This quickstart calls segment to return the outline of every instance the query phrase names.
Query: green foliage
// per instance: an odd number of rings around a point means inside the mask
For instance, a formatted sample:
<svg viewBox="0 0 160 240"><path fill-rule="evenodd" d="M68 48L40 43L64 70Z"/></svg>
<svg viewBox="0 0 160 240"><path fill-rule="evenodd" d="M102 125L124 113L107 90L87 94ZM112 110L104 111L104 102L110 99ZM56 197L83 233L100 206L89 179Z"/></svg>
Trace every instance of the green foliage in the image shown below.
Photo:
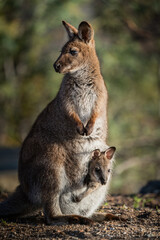
<svg viewBox="0 0 160 240"><path fill-rule="evenodd" d="M158 214L160 214L160 210L158 206L156 206L157 215Z"/></svg>
<svg viewBox="0 0 160 240"><path fill-rule="evenodd" d="M105 201L104 206L108 206L109 205L107 201L106 203Z"/></svg>
<svg viewBox="0 0 160 240"><path fill-rule="evenodd" d="M148 198L150 199L144 199L140 197L136 196L134 196L134 200L133 207L136 209L141 207L144 208L147 202L148 203L152 201L152 199Z"/></svg>
<svg viewBox="0 0 160 240"><path fill-rule="evenodd" d="M8 226L8 224L5 220L1 218L0 220L3 226Z"/></svg>
<svg viewBox="0 0 160 240"><path fill-rule="evenodd" d="M136 196L135 195L134 200L133 207L136 208L140 208L140 204L143 199Z"/></svg>

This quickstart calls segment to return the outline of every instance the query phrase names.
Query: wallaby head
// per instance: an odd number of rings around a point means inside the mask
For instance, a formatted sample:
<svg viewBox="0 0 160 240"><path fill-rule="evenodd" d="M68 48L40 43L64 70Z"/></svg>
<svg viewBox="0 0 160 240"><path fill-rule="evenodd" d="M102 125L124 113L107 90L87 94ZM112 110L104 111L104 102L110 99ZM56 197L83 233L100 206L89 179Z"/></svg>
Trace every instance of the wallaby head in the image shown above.
<svg viewBox="0 0 160 240"><path fill-rule="evenodd" d="M68 23L64 21L62 21L63 24L67 32L69 40L63 47L60 55L54 64L55 71L61 73L65 74L69 72L74 72L82 68L87 65L90 61L93 61L95 56L95 62L96 60L95 48L94 39L94 32L92 26L88 23L84 21L79 24L78 30L74 27Z"/></svg>
<svg viewBox="0 0 160 240"><path fill-rule="evenodd" d="M110 168L111 164L110 164L112 159L113 159L114 154L116 149L115 147L110 147L104 152L100 152L100 150L98 149L94 150L92 154L92 158L90 162L89 169L89 174L92 180L99 182L103 185L107 183L108 177L111 170Z"/></svg>

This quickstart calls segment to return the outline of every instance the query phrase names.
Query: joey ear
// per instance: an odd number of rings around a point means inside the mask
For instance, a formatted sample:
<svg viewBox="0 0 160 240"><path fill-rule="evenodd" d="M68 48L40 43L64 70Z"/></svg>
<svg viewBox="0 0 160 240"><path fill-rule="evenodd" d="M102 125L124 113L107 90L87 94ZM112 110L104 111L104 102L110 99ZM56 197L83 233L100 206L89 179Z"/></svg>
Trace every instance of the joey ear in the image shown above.
<svg viewBox="0 0 160 240"><path fill-rule="evenodd" d="M89 43L92 39L93 41L94 35L94 31L91 25L85 21L84 21L82 22L81 22L78 28L78 37L83 41L86 43Z"/></svg>
<svg viewBox="0 0 160 240"><path fill-rule="evenodd" d="M100 150L98 149L97 149L93 151L92 154L92 158L96 158L100 156L101 154Z"/></svg>
<svg viewBox="0 0 160 240"><path fill-rule="evenodd" d="M77 29L68 23L64 21L62 21L63 24L67 32L69 39L72 39L76 34L77 36L78 30Z"/></svg>
<svg viewBox="0 0 160 240"><path fill-rule="evenodd" d="M111 160L116 150L116 148L114 147L109 147L105 152L105 157L106 155L107 159Z"/></svg>

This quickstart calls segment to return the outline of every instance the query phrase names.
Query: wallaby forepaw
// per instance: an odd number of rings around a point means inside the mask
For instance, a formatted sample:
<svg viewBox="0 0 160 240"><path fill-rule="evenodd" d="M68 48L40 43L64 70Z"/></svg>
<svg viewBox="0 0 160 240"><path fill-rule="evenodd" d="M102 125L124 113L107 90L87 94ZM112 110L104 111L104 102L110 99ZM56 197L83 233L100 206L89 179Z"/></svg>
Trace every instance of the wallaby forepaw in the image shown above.
<svg viewBox="0 0 160 240"><path fill-rule="evenodd" d="M86 126L85 128L83 124L79 124L77 127L77 131L80 135L84 136L84 135L88 136L92 133L93 129L93 124L89 123L86 125Z"/></svg>
<svg viewBox="0 0 160 240"><path fill-rule="evenodd" d="M85 135L86 131L83 124L79 125L77 127L77 132L81 135Z"/></svg>
<svg viewBox="0 0 160 240"><path fill-rule="evenodd" d="M86 136L88 136L92 133L93 129L93 125L89 123L88 123L85 128L85 132Z"/></svg>

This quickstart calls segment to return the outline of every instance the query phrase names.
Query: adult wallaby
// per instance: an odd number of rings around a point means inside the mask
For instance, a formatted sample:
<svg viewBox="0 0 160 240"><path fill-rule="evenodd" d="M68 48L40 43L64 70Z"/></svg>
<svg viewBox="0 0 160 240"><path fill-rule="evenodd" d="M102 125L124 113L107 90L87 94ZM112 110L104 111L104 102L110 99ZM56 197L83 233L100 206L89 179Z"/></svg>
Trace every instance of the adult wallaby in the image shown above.
<svg viewBox="0 0 160 240"><path fill-rule="evenodd" d="M101 153L99 149L94 150L92 154L92 157L89 163L88 170L88 172L84 180L84 182L82 186L83 188L86 184L87 187L85 191L78 195L73 196L73 201L78 202L80 202L83 198L87 196L94 191L101 185L105 185L110 178L111 170L111 161L113 157L114 153L116 149L115 147L111 147L106 150L107 151L102 152Z"/></svg>
<svg viewBox="0 0 160 240"><path fill-rule="evenodd" d="M80 202L76 203L72 201L72 195L75 189L82 185L88 169L88 163L90 159L90 153L97 148L104 152L108 147L106 146L107 126L107 91L100 70L98 59L96 55L94 39L94 32L90 24L84 21L80 23L78 30L69 24L63 21L63 24L68 34L69 40L64 46L59 57L54 65L56 71L65 75L56 98L48 104L48 105L40 114L33 125L28 135L24 141L20 152L18 173L20 184L8 200L0 204L0 215L20 215L31 212L36 209L43 208L47 223L51 225L55 221L62 221L71 222L74 216L62 216L62 214L78 214L82 217L75 216L76 220L85 221L85 217L91 217L95 211L101 204L106 196L108 184L100 186L98 189L90 194ZM100 217L101 220L106 217Z"/></svg>

